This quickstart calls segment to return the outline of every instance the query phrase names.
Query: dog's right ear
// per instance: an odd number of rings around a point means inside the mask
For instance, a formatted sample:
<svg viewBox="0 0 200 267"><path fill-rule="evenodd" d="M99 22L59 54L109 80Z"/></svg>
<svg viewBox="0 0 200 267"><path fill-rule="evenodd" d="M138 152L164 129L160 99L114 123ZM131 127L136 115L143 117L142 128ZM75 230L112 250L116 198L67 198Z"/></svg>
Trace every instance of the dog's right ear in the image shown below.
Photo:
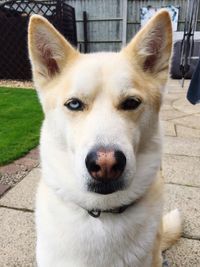
<svg viewBox="0 0 200 267"><path fill-rule="evenodd" d="M168 75L169 63L172 50L172 30L171 19L169 13L165 10L161 10L141 29L131 41L123 50L128 57L130 61L134 66L147 75L150 74L151 77L156 77L160 76L161 80Z"/></svg>
<svg viewBox="0 0 200 267"><path fill-rule="evenodd" d="M62 72L63 68L78 55L78 50L77 52L54 27L44 18L38 15L33 15L30 19L28 31L28 42L29 54L32 66L33 78L38 81L43 82L47 82L54 78L58 73Z"/></svg>

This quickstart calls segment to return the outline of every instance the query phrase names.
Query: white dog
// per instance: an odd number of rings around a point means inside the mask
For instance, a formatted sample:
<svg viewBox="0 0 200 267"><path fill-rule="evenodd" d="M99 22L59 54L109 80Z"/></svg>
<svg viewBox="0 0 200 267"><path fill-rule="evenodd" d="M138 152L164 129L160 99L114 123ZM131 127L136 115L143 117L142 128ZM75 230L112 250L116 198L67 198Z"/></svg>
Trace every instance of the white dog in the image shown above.
<svg viewBox="0 0 200 267"><path fill-rule="evenodd" d="M81 54L72 47L45 18L35 15L31 17L29 28L29 50L34 80L45 115L45 119L42 127L41 138L42 179L38 189L36 211L37 239L37 262L39 267L162 267L161 251L176 241L180 234L180 219L177 211L172 212L164 218L164 228L162 221L163 206L162 193L162 180L159 174L161 158L161 140L159 128L159 112L162 100L163 89L167 80L172 44L172 34L170 17L166 11L161 11L137 34L129 44L118 53L107 53Z"/></svg>

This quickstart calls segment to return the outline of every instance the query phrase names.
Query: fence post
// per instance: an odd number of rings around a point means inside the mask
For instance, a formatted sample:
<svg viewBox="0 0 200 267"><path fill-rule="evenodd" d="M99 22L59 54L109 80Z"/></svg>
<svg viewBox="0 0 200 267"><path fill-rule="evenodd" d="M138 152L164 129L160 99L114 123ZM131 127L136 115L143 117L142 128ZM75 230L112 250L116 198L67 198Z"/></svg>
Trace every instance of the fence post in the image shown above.
<svg viewBox="0 0 200 267"><path fill-rule="evenodd" d="M87 12L85 11L83 11L83 31L84 35L83 33L84 37L84 53L87 53L88 51L88 40L87 27L87 23L88 19L87 16Z"/></svg>
<svg viewBox="0 0 200 267"><path fill-rule="evenodd" d="M125 46L127 41L127 10L128 0L122 0L123 6L123 11L122 18L123 18L122 25L123 23L122 28L122 45Z"/></svg>

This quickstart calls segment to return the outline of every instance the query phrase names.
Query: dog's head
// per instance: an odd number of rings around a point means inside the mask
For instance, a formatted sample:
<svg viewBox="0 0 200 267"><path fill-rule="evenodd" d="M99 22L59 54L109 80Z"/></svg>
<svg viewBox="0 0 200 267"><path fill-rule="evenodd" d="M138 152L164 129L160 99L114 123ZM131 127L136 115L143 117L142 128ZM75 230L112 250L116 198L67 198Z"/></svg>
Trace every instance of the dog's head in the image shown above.
<svg viewBox="0 0 200 267"><path fill-rule="evenodd" d="M128 45L118 53L105 53L81 54L70 45L46 19L36 15L32 17L29 26L29 50L34 80L45 115L45 120L43 124L41 140L41 149L43 173L46 182L64 199L73 201L87 208L108 208L126 204L142 195L152 182L160 165L160 154L161 150L158 120L164 86L167 80L172 43L172 34L170 17L166 11L161 11L143 28L139 32Z"/></svg>

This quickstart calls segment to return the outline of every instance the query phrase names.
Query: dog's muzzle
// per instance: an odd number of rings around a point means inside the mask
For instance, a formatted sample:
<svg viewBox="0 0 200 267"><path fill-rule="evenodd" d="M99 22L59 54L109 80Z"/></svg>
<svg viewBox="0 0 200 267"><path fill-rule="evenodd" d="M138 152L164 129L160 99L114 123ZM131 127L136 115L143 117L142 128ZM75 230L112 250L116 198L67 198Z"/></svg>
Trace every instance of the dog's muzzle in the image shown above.
<svg viewBox="0 0 200 267"><path fill-rule="evenodd" d="M122 189L124 185L124 181L123 181L122 177L126 164L126 158L123 152L119 150L116 150L112 148L105 147L101 147L96 149L89 152L85 160L86 167L92 179L88 183L88 190L96 193L103 194L109 194L117 191Z"/></svg>

